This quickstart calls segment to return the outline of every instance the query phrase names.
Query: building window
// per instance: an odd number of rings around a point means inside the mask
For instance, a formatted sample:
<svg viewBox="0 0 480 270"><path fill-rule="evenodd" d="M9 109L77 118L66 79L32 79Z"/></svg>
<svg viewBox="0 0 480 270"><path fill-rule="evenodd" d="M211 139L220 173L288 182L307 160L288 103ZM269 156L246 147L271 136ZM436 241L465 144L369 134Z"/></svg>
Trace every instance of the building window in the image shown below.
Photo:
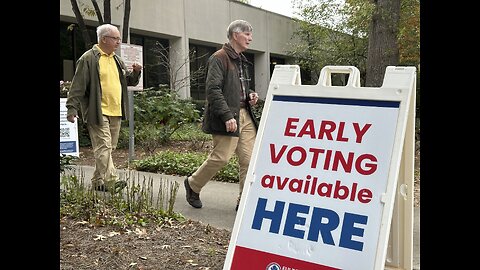
<svg viewBox="0 0 480 270"><path fill-rule="evenodd" d="M72 23L60 22L60 76L59 80L71 81L73 77L75 69L76 62L81 55L90 48L86 47L81 33L77 25ZM91 27L87 26L87 30L90 36L91 41L95 44L97 40L96 35L96 27Z"/></svg>
<svg viewBox="0 0 480 270"><path fill-rule="evenodd" d="M133 44L142 46L143 56L143 62L144 72L143 76L144 82L143 81L144 88L159 88L160 85L165 85L169 88L170 79L168 71L169 40L156 38L134 34L130 34L130 43Z"/></svg>
<svg viewBox="0 0 480 270"><path fill-rule="evenodd" d="M208 59L218 48L193 44L189 44L190 50L190 95L193 100L205 100L206 97L205 94L206 68Z"/></svg>

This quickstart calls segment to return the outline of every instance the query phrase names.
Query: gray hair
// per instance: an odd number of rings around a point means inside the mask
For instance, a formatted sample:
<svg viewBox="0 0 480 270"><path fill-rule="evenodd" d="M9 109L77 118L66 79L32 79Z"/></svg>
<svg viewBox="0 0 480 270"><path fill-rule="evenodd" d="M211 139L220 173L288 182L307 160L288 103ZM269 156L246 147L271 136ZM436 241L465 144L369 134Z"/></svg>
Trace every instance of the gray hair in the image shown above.
<svg viewBox="0 0 480 270"><path fill-rule="evenodd" d="M109 24L105 24L98 26L96 30L97 36L97 40L99 44L101 39L102 38L105 36L110 34L115 31L119 31L117 27L113 25Z"/></svg>
<svg viewBox="0 0 480 270"><path fill-rule="evenodd" d="M231 22L227 29L227 37L230 41L232 39L233 35L233 33L238 32L236 33L245 32L252 32L253 30L251 24L244 20L236 20L232 22Z"/></svg>

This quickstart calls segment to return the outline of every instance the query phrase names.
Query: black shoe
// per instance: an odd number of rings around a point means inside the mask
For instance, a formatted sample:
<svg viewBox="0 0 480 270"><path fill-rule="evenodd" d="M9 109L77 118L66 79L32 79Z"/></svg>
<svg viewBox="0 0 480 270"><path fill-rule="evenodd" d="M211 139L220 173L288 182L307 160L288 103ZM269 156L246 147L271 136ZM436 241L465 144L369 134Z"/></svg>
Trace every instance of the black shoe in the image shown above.
<svg viewBox="0 0 480 270"><path fill-rule="evenodd" d="M127 185L126 181L120 180L122 181L116 181L114 184L114 192L117 193L124 189ZM110 190L106 185L102 184L101 185L95 186L94 190L95 189L97 191L106 192L110 192Z"/></svg>
<svg viewBox="0 0 480 270"><path fill-rule="evenodd" d="M240 196L237 200L237 205L236 203L235 211L238 211L240 200Z"/></svg>
<svg viewBox="0 0 480 270"><path fill-rule="evenodd" d="M107 192L109 191L107 187L103 184L97 186L96 187L95 185L94 190L103 192Z"/></svg>
<svg viewBox="0 0 480 270"><path fill-rule="evenodd" d="M188 177L184 180L184 184L186 191L186 199L189 204L193 207L196 208L200 208L202 207L202 203L199 197L199 193L194 192L191 188L188 181Z"/></svg>

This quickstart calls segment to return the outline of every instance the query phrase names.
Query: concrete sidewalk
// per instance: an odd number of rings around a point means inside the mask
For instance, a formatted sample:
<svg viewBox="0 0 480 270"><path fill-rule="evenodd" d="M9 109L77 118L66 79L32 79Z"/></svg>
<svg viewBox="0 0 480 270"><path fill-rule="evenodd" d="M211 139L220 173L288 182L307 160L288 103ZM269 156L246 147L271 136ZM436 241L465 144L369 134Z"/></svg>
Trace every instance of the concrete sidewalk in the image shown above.
<svg viewBox="0 0 480 270"><path fill-rule="evenodd" d="M184 177L136 171L119 170L119 174L121 179L149 180L152 179L154 192L158 190L160 181L167 179L178 182L179 186L174 207L174 212L180 213L187 218L211 225L211 226L232 231L236 216L235 205L236 207L236 199L238 195L238 184L213 181L209 182L202 191L200 196L203 204L203 208L199 209L192 208L186 201L185 196L185 189L183 183ZM414 208L414 234L413 239L414 243L413 252L413 270L420 270L419 241L420 227L420 208ZM83 175L85 183L89 186L94 168L90 166L74 166L74 170L70 172L76 175Z"/></svg>

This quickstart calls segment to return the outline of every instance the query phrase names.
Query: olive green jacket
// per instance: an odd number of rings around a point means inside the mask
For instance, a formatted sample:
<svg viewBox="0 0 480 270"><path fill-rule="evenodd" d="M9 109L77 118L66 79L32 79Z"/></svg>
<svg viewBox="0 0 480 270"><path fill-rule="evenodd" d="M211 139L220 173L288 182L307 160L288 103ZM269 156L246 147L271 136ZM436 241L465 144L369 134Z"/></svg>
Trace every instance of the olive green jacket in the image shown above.
<svg viewBox="0 0 480 270"><path fill-rule="evenodd" d="M241 85L239 73L239 67L243 69L243 73L246 78L245 89L246 87L245 106L258 130L258 124L248 101L248 94L253 92L249 87L249 80L248 71L245 65L250 64L243 54L237 54L229 43L225 43L221 49L217 51L209 58L207 75L206 80L206 101L202 129L206 133L239 137L239 129L235 132L227 132L225 122L233 118L239 123L239 116L241 97Z"/></svg>
<svg viewBox="0 0 480 270"><path fill-rule="evenodd" d="M100 126L103 122L101 103L102 92L99 74L99 61L101 53L95 44L91 49L87 51L78 59L75 74L71 84L66 103L67 111L67 116L74 115L81 115L82 119L85 123L93 123ZM118 55L113 55L117 64L122 90L122 120L128 119L128 94L127 86L134 86L138 84L141 72L129 71L123 61Z"/></svg>

